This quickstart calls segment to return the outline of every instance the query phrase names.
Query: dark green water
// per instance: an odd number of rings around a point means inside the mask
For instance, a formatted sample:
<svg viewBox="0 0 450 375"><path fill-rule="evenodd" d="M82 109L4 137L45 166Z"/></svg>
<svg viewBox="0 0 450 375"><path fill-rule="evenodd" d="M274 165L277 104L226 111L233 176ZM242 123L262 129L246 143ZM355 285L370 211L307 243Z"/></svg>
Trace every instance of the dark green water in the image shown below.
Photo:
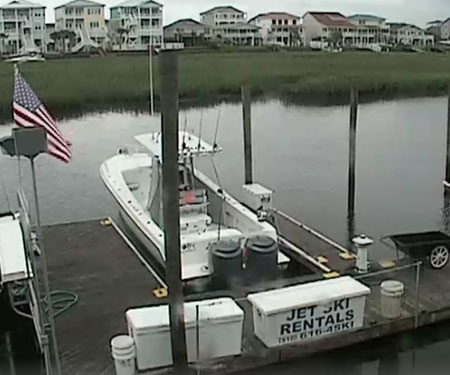
<svg viewBox="0 0 450 375"><path fill-rule="evenodd" d="M379 243L378 239L388 234L433 229L448 230L448 211L442 183L445 168L446 126L446 98L421 98L360 105L357 143L357 190L355 220L355 230L373 237L377 241L371 250L371 258L394 257L391 250ZM274 189L276 207L323 232L345 245L348 237L347 204L348 107L286 107L279 100L253 104L254 178L259 182ZM158 130L160 118L128 113L104 113L61 122L61 129L73 144L74 161L67 166L45 156L38 158L37 169L43 221L47 223L71 222L114 215L117 208L100 180L98 173L101 162L125 145L134 145L133 135ZM450 370L450 324L356 347L290 364L285 364L248 374L290 373L343 374L447 374ZM190 111L180 113L180 128L187 122L187 128L198 134L201 115L203 111L203 137L212 142L220 107L218 142L225 150L215 159L222 185L234 195L240 198L243 179L241 108L237 103ZM15 191L18 179L16 161L0 156L0 201L2 210L15 205ZM200 168L215 179L211 162L198 164ZM29 194L29 178L28 166L23 165L23 181ZM0 127L0 135L9 134L9 126Z"/></svg>

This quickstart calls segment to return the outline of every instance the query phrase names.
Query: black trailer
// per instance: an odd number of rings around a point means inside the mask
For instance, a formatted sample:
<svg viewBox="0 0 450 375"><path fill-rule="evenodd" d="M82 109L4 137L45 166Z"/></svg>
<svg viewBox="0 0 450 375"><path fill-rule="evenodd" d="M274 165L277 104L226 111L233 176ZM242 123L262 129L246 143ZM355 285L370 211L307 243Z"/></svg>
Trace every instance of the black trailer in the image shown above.
<svg viewBox="0 0 450 375"><path fill-rule="evenodd" d="M405 234L392 235L387 237L395 244L396 248L415 259L426 259L431 267L434 269L443 269L447 264L450 257L450 236L444 233L437 231L428 232Z"/></svg>

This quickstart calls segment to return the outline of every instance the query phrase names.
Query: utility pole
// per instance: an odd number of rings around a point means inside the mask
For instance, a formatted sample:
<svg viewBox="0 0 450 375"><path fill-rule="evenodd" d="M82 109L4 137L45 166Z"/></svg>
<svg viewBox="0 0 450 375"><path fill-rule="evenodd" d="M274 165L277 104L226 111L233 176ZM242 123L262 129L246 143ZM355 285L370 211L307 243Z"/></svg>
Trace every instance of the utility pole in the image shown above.
<svg viewBox="0 0 450 375"><path fill-rule="evenodd" d="M445 182L450 185L450 85L449 87L448 97L447 108L447 140L446 159L446 163Z"/></svg>
<svg viewBox="0 0 450 375"><path fill-rule="evenodd" d="M153 49L152 36L150 36L149 53L149 97L150 111L150 115L153 116L155 111L154 104L154 92L153 61Z"/></svg>
<svg viewBox="0 0 450 375"><path fill-rule="evenodd" d="M356 139L357 127L358 105L358 90L352 88L350 95L350 113L349 136L349 154L348 177L348 201L347 199L348 226L349 244L351 241L354 236L354 226L355 204L356 178Z"/></svg>
<svg viewBox="0 0 450 375"><path fill-rule="evenodd" d="M169 304L171 339L174 369L175 373L183 374L188 371L184 315L184 303L181 276L181 264L179 214L179 180L178 161L179 139L178 98L178 54L173 51L162 51L160 57L161 93L162 119L162 169L163 203L164 242L166 257L166 275L169 293Z"/></svg>
<svg viewBox="0 0 450 375"><path fill-rule="evenodd" d="M243 86L241 89L243 108L243 123L244 145L244 160L245 180L245 184L253 184L252 152L252 144L251 121L251 89L247 86Z"/></svg>

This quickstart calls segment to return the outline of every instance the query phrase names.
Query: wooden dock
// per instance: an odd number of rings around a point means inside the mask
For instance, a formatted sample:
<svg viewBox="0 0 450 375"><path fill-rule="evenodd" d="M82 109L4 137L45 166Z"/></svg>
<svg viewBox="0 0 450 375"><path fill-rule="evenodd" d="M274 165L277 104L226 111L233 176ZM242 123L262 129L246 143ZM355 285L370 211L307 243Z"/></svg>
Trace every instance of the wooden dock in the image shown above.
<svg viewBox="0 0 450 375"><path fill-rule="evenodd" d="M138 258L114 227L110 225L104 226L98 220L71 224L45 227L44 235L49 263L51 290L68 290L78 294L79 300L76 305L56 318L57 333L64 374L71 375L114 375L114 367L110 352L110 339L117 334L126 333L125 312L128 308L166 303L164 299L157 299L151 292L161 284ZM268 349L254 336L251 307L245 296L250 292L324 278L322 271L313 265L311 272L263 286L248 286L236 289L195 293L194 289L185 284L185 298L191 300L228 296L233 297L245 311L243 349L242 356L222 360L203 366L202 374L215 373L227 373L292 359L319 352L338 348L404 331L450 318L450 267L439 272L423 267L420 276L420 289L417 295L415 286L417 278L415 268L406 264L399 269L363 276L360 280L371 288L372 292L367 301L364 327L358 331L339 334L339 339L332 337L297 345ZM328 245L292 228L285 222L280 227L282 236L298 244L303 243L302 249L313 257L326 254L329 265L342 274L353 273L351 265L338 256L343 250L325 241ZM401 318L394 320L383 319L380 310L380 283L387 279L396 279L405 283L406 291ZM152 373L170 372L167 368Z"/></svg>

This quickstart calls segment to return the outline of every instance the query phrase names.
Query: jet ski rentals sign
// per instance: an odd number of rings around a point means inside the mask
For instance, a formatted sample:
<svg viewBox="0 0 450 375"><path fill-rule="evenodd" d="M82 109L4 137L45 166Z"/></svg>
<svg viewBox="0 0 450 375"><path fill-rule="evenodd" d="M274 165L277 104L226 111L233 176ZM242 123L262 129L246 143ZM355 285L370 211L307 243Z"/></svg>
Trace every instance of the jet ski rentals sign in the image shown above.
<svg viewBox="0 0 450 375"><path fill-rule="evenodd" d="M339 333L360 328L363 324L366 297L370 292L369 288L353 279L348 277L334 280L340 284L348 284L337 289L337 285L330 284L330 280L296 286L275 291L266 292L248 296L253 305L253 314L255 330L255 334L269 347L291 344L313 339L319 339L328 335ZM315 288L318 293L313 293Z"/></svg>

